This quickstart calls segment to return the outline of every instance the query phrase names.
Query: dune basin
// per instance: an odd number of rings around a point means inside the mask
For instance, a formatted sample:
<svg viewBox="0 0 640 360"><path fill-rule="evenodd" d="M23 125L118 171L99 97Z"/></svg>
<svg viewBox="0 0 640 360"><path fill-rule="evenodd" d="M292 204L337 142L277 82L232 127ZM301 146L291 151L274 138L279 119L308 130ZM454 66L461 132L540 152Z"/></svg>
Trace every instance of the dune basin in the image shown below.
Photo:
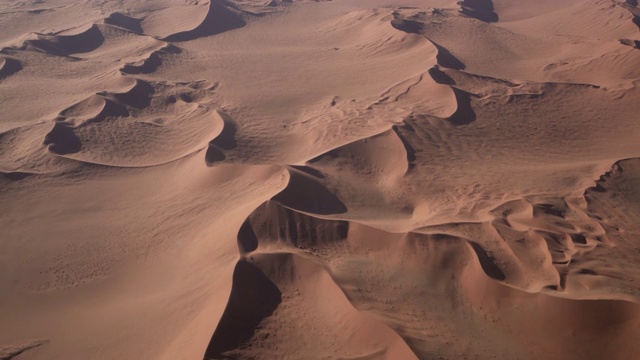
<svg viewBox="0 0 640 360"><path fill-rule="evenodd" d="M93 1L29 0L0 2L0 360L208 360L212 359L301 360L632 360L640 358L640 6L636 0L162 0Z"/></svg>

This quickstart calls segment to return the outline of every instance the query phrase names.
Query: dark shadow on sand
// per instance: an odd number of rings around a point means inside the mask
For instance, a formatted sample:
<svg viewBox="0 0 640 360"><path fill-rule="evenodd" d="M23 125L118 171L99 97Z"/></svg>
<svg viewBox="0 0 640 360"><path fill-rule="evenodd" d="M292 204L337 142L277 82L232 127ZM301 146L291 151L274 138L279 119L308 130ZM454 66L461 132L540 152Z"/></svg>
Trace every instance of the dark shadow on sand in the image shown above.
<svg viewBox="0 0 640 360"><path fill-rule="evenodd" d="M233 283L229 300L227 306L206 350L204 359L218 359L229 358L221 355L225 352L236 349L251 338L261 321L272 314L282 301L282 294L276 285L259 269L254 265L245 260L240 260L236 265L233 276Z"/></svg>

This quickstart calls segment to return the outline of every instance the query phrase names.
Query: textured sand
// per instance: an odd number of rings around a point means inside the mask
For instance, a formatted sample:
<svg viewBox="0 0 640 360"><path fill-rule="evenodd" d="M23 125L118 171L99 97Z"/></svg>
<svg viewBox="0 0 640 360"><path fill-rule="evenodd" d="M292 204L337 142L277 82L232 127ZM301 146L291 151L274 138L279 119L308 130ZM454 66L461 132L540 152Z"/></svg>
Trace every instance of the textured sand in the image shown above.
<svg viewBox="0 0 640 360"><path fill-rule="evenodd" d="M110 1L32 0L0 2L0 359L634 359L640 356L640 12L637 1L583 0L207 0Z"/></svg>

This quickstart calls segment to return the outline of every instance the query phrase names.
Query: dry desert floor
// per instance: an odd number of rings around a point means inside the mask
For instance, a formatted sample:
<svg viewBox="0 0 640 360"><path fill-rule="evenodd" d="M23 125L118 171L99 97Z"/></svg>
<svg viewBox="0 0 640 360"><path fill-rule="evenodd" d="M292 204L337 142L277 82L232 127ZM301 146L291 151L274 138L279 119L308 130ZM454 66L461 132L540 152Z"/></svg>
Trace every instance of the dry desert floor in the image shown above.
<svg viewBox="0 0 640 360"><path fill-rule="evenodd" d="M640 360L640 9L636 0L114 0L0 0L0 360L214 359L369 360L377 359Z"/></svg>

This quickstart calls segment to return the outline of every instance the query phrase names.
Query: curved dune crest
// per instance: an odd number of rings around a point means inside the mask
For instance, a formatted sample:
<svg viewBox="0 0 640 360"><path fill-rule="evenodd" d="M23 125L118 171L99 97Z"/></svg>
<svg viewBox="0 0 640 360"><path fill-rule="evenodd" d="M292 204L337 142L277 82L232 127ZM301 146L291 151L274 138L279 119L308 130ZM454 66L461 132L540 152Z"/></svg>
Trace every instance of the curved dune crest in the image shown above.
<svg viewBox="0 0 640 360"><path fill-rule="evenodd" d="M126 106L121 103L100 95L101 94L96 94L60 112L59 116L59 120L63 120L67 123L71 123L75 126L87 123L100 122L111 117L128 117L130 113Z"/></svg>
<svg viewBox="0 0 640 360"><path fill-rule="evenodd" d="M624 294L609 294L605 291L597 292L595 282L591 287L591 294L587 297L573 286L567 287L567 279L573 279L573 272L565 270L571 264L586 256L595 248L609 243L599 219L591 216L580 199L532 198L504 203L491 211L492 219L484 223L470 223L465 225L447 224L421 229L420 232L432 234L445 233L464 239L470 244L484 272L491 278L518 289L534 293L545 292L562 297L580 299L604 299L638 301L636 295ZM307 216L332 217L348 210L353 218L352 211L339 202L340 210L336 211L333 205L321 205L328 201L325 194L322 200L311 197L298 189L318 188L313 194L322 194L326 192L323 187L318 187L320 183L331 183L336 187L335 179L348 178L345 170L366 162L371 155L367 155L367 149L376 149L386 142L389 132L379 136L349 145L310 161L311 168L322 170L317 174L313 170L303 173L299 171L291 172L290 184L273 199L289 209L303 212ZM306 237L320 240L336 237L329 234L310 236L313 231L304 230L295 224L315 224L294 218L278 225L268 225L267 229L282 229L279 233L260 233L265 225L254 226L253 222L273 224L275 218L263 216L265 210L257 210L249 219L249 244L239 239L242 248L255 249L261 238L274 239L290 239L292 245L306 247L299 242ZM340 164L346 158L352 158L357 162L349 166ZM379 162L371 168L385 174L384 167ZM592 274L591 270L581 269L579 274ZM405 144L403 139L402 149L406 152L410 144ZM622 285L629 291L634 291L634 286ZM346 238L344 232L336 238ZM285 230L297 226L293 232ZM325 227L317 224L311 228ZM391 152L391 157L398 158Z"/></svg>
<svg viewBox="0 0 640 360"><path fill-rule="evenodd" d="M28 176L33 175L52 173L56 173L74 168L73 164L66 160L53 157L45 150L46 144L43 144L43 140L52 130L52 125L49 123L41 123L37 125L15 128L0 134L0 171L4 173L9 180L22 180ZM62 145L71 147L74 143L70 142Z"/></svg>
<svg viewBox="0 0 640 360"><path fill-rule="evenodd" d="M629 7L627 12L621 7L617 6L614 1L599 1L590 2L576 2L568 1L555 11L526 19L519 19L503 26L517 31L528 32L535 30L541 34L562 34L598 37L608 39L637 33L637 27L633 24L634 18L632 11L633 7Z"/></svg>
<svg viewBox="0 0 640 360"><path fill-rule="evenodd" d="M108 51L120 49L126 47L137 50L143 47L139 45L145 41L154 45L161 43L161 47L167 44L135 30L112 24L109 17L80 27L49 33L31 33L24 36L12 46L3 49L4 52L12 50L34 50L47 54L78 59L81 54L83 59L91 53L103 55ZM105 52L104 48L108 48Z"/></svg>
<svg viewBox="0 0 640 360"><path fill-rule="evenodd" d="M287 207L300 211L321 214L337 214L345 212L347 209L337 196L336 196L315 178L307 173L298 170L290 169L290 177L288 186L279 194L273 199Z"/></svg>
<svg viewBox="0 0 640 360"><path fill-rule="evenodd" d="M224 151L233 150L237 145L235 139L235 134L237 130L237 123L229 116L222 112L215 112L218 119L217 121L222 123L224 125L219 135L209 143L205 157L205 161L210 165L225 160Z"/></svg>
<svg viewBox="0 0 640 360"><path fill-rule="evenodd" d="M114 12L104 19L103 23L124 29L128 31L141 34L143 31L141 24L143 20L123 14L119 12Z"/></svg>
<svg viewBox="0 0 640 360"><path fill-rule="evenodd" d="M169 162L206 148L206 144L221 133L224 127L224 120L216 112L205 105L212 95L208 90L193 89L189 84L177 84L155 83L135 79L132 86L123 92L99 93L61 112L52 131L45 137L45 142L54 153L85 162L115 166L150 166ZM138 141L133 143L129 132L136 134ZM180 146L167 146L174 142L180 143Z"/></svg>
<svg viewBox="0 0 640 360"><path fill-rule="evenodd" d="M391 182L404 175L410 170L414 156L412 149L393 128L381 134L352 143L326 153L309 161L308 164L313 167L329 173L334 173L345 171L350 171L372 181L372 177L378 177L376 183Z"/></svg>
<svg viewBox="0 0 640 360"><path fill-rule="evenodd" d="M233 284L229 301L226 309L220 320L205 354L204 358L219 358L221 354L237 348L244 342L250 340L262 320L271 315L282 301L282 294L276 285L254 265L244 260L239 260L234 271Z"/></svg>
<svg viewBox="0 0 640 360"><path fill-rule="evenodd" d="M529 356L536 349L526 344L527 339L517 333L487 326L480 330L473 325L473 320L464 315L459 319L440 322L429 316L443 316L440 311L448 305L414 302L412 297L400 299L391 294L373 290L376 286L387 286L384 281L377 285L374 278L384 276L385 270L365 269L355 273L349 267L355 256L374 257L382 269L389 269L389 264L402 264L399 268L394 265L392 269L410 272L415 271L414 267L427 268L433 276L428 277L430 293L441 291L451 296L451 287L455 288L457 309L468 308L479 316L505 320L504 316L533 332L563 326L570 328L579 324L590 324L580 330L592 334L597 333L602 323L616 323L617 330L632 326L635 320L619 322L607 320L607 313L621 319L637 319L640 314L636 306L623 302L591 302L553 299L541 294L518 295L518 290L496 284L493 280L503 281L513 275L502 272L504 261L496 257L494 247L489 252L478 244L466 241L455 236L440 234L425 235L387 233L355 223L326 220L284 209L272 202L266 202L247 219L252 239L257 242L245 256L254 264L270 264L265 273L277 281L299 277L308 280L310 275L296 275L298 271L287 268L285 260L276 260L277 257L303 256L315 262L332 259L327 265L331 270L332 277L339 279L337 283L347 294L351 304L374 311L391 328L397 327L398 333L419 358L432 354L435 348L440 356L454 357L466 353L482 353L483 347L500 346L505 358L516 356ZM264 344L270 343L264 335L288 316L276 310L266 317L246 345L226 355L257 354L266 351ZM544 313L578 305L592 310L588 317L571 312L554 321L544 320L516 320L517 316L506 309L517 306L534 307ZM482 331L482 335L476 335L474 347L464 350L438 346L439 342L457 336L458 326L473 331ZM415 309L424 306L430 309L419 313L411 321L388 304L411 306ZM562 354L565 344L579 345L582 340L563 337L562 341L547 343L555 353ZM415 285L410 279L394 283L394 291L410 291ZM633 348L616 348L612 346L606 350L594 348L586 351L613 351L621 355L633 353ZM424 325L426 321L437 321L440 339L426 337L434 330ZM309 285L297 284L285 284L296 287L296 293L286 297L293 301L306 293L299 288ZM507 213L509 208L527 212L527 207L515 203L495 211ZM560 214L552 205L543 204L535 208L543 209L544 213ZM518 344L518 348L505 347L499 343L505 336ZM504 296L502 303L492 303L493 296ZM450 277L435 273L453 271ZM546 245L538 246L538 251L548 251ZM241 230L238 237L247 235L247 230ZM535 210L529 206L529 214L536 214ZM527 270L528 275L540 270ZM580 274L593 274L582 269ZM454 266L449 259L458 259ZM375 299L372 294L384 297ZM612 336L616 330L604 336ZM487 273L483 277L478 271Z"/></svg>
<svg viewBox="0 0 640 360"><path fill-rule="evenodd" d="M238 234L238 242L246 244L252 243L251 250L245 253L249 254L259 248L267 248L273 245L275 248L282 247L295 247L311 251L343 242L347 237L350 225L347 221L326 220L316 216L322 216L316 213L305 213L292 209L274 198L256 208L247 219L243 228Z"/></svg>
<svg viewBox="0 0 640 360"><path fill-rule="evenodd" d="M38 34L36 40L26 40L23 46L59 56L70 56L74 54L88 53L95 50L101 46L105 40L104 36L97 24L93 24L87 28L76 33L68 34L61 34L45 35Z"/></svg>
<svg viewBox="0 0 640 360"><path fill-rule="evenodd" d="M227 308L205 355L205 359L233 356L264 356L265 352L275 357L285 356L351 358L372 357L382 359L418 359L398 335L379 321L370 318L356 310L322 267L300 256L284 253L252 255L251 260L240 260L237 267L233 290ZM272 345L282 340L308 344L292 352L285 353ZM247 324L247 331L234 331L228 326L236 326ZM250 306L249 302L262 298L259 305ZM301 320L307 323L303 331L299 331ZM253 276L244 280L240 277L254 272ZM244 333L243 338L230 338ZM224 333L228 337L226 341L221 339ZM336 324L340 332L336 333ZM325 316L308 316L312 314Z"/></svg>
<svg viewBox="0 0 640 360"><path fill-rule="evenodd" d="M632 22L640 29L640 8L638 8L638 2L633 0L624 2L618 1L614 1L615 4L629 11L633 16Z"/></svg>
<svg viewBox="0 0 640 360"><path fill-rule="evenodd" d="M82 142L75 134L72 127L57 121L51 130L44 139L44 144L48 145L48 149L56 154L63 155L71 154L79 152L82 148Z"/></svg>
<svg viewBox="0 0 640 360"><path fill-rule="evenodd" d="M233 10L227 7L224 1L214 0L210 0L207 8L205 17L195 28L171 34L162 38L163 40L173 42L179 42L192 40L203 37L215 35L223 32L244 26L245 22L241 16Z"/></svg>
<svg viewBox="0 0 640 360"><path fill-rule="evenodd" d="M163 63L163 57L166 55L179 54L181 50L177 47L172 45L167 45L157 50L155 50L146 55L140 60L125 65L119 70L124 74L130 75L145 74L150 74L156 71Z"/></svg>

